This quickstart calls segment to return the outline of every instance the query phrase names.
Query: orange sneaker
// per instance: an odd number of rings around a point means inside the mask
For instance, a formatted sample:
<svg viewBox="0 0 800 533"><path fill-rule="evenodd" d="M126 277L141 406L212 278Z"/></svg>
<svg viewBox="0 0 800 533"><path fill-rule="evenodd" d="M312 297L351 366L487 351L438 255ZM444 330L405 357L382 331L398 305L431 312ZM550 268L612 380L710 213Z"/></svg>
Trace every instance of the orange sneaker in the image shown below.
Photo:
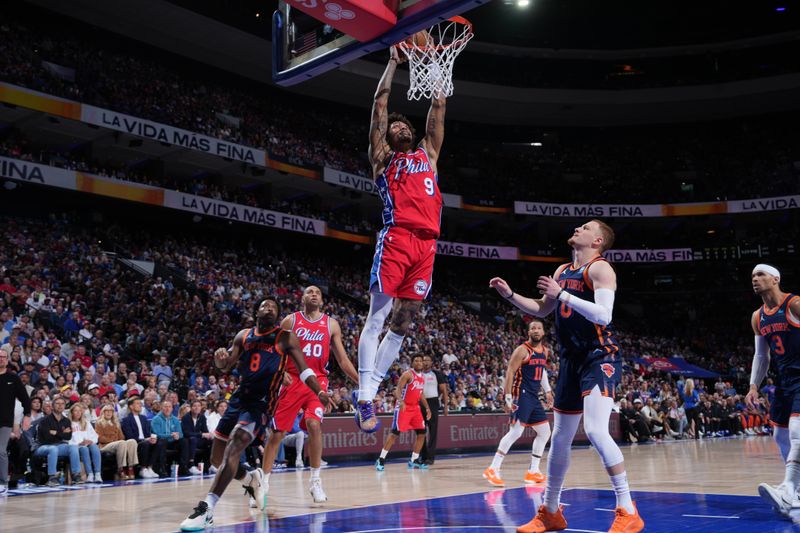
<svg viewBox="0 0 800 533"><path fill-rule="evenodd" d="M538 509L537 515L528 523L515 529L517 533L543 533L547 531L558 531L566 529L567 523L563 515L563 506L559 506L559 509L554 513L549 512L543 504Z"/></svg>
<svg viewBox="0 0 800 533"><path fill-rule="evenodd" d="M524 479L525 484L531 484L542 483L546 481L546 477L544 474L537 472L538 473L526 472Z"/></svg>
<svg viewBox="0 0 800 533"><path fill-rule="evenodd" d="M490 467L483 471L482 476L484 478L493 486L504 486L505 484L498 474Z"/></svg>
<svg viewBox="0 0 800 533"><path fill-rule="evenodd" d="M608 533L639 533L644 527L644 523L639 514L634 502L634 514L630 514L623 508L617 507L615 511L615 519L610 528Z"/></svg>

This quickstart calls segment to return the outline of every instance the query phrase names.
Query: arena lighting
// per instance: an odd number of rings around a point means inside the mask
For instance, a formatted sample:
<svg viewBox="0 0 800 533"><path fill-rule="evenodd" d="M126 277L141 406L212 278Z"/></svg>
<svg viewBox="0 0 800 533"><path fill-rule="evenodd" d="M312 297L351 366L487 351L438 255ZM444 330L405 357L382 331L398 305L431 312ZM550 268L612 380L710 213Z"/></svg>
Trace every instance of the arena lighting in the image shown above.
<svg viewBox="0 0 800 533"><path fill-rule="evenodd" d="M775 11L780 12L782 12L786 10L786 8L784 7L779 7L775 8Z"/></svg>
<svg viewBox="0 0 800 533"><path fill-rule="evenodd" d="M530 4L530 0L517 0L517 6L520 7L526 7Z"/></svg>
<svg viewBox="0 0 800 533"><path fill-rule="evenodd" d="M533 147L540 147L544 145L540 142L532 142L528 144Z"/></svg>

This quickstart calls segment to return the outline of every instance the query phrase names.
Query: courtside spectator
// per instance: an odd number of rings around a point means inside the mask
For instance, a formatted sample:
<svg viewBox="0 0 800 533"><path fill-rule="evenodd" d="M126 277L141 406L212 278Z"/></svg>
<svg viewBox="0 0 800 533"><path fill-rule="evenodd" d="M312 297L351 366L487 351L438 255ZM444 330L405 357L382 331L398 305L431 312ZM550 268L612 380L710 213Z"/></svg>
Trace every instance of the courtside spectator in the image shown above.
<svg viewBox="0 0 800 533"><path fill-rule="evenodd" d="M57 473L58 457L69 457L70 467L74 483L81 483L81 468L78 447L69 443L72 436L72 429L70 421L63 415L66 404L64 398L58 397L52 401L52 413L41 420L37 427L36 438L33 453L35 457L45 458L47 462L48 486L59 486L60 482Z"/></svg>
<svg viewBox="0 0 800 533"><path fill-rule="evenodd" d="M128 400L128 406L129 414L121 421L121 425L125 439L127 440L131 439L137 441L137 450L140 467L140 475L143 479L160 477L153 469L153 465L158 453L157 448L158 438L151 428L150 421L142 413L142 400L137 397L133 397Z"/></svg>
<svg viewBox="0 0 800 533"><path fill-rule="evenodd" d="M102 452L112 452L116 454L117 470L117 477L121 480L130 480L135 478L134 469L139 464L138 453L138 443L134 438L126 439L115 411L112 406L108 405L103 407L95 427L98 437L98 444Z"/></svg>

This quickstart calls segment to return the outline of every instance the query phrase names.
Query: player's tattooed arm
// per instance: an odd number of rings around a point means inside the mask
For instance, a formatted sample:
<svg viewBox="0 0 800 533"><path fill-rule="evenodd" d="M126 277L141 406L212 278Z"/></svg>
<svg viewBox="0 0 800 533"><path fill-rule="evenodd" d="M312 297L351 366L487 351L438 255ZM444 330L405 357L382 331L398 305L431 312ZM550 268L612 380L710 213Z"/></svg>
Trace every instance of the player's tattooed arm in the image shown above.
<svg viewBox="0 0 800 533"><path fill-rule="evenodd" d="M342 333L341 328L337 320L330 318L331 336L331 349L337 362L344 373L350 378L353 383L358 383L359 378L358 373L346 353L342 340Z"/></svg>
<svg viewBox="0 0 800 533"><path fill-rule="evenodd" d="M299 340L293 332L286 331L280 335L279 342L282 350L293 360L298 371L302 379L306 371L310 371L305 361L304 355L300 347ZM312 373L303 381L314 393L318 395L324 406L330 405L330 399L326 391L322 390L320 384L315 375Z"/></svg>
<svg viewBox="0 0 800 533"><path fill-rule="evenodd" d="M437 171L436 166L444 139L445 127L446 98L442 95L432 99L426 122L426 135L423 141L427 154L435 172Z"/></svg>
<svg viewBox="0 0 800 533"><path fill-rule="evenodd" d="M391 324L391 330L395 333L401 335L405 335L412 322L416 316L422 304L420 300L412 300L396 298L393 305Z"/></svg>
<svg viewBox="0 0 800 533"><path fill-rule="evenodd" d="M509 395L512 395L513 381L515 375L526 355L526 351L521 345L515 349L510 358L504 382L504 394L507 400ZM510 410L510 405L505 406ZM508 404L508 400L504 403Z"/></svg>
<svg viewBox="0 0 800 533"><path fill-rule="evenodd" d="M403 410L405 406L402 398L402 394L405 387L411 379L412 377L411 371L407 371L402 374L400 379L396 385L394 393L396 401L396 406Z"/></svg>
<svg viewBox="0 0 800 533"><path fill-rule="evenodd" d="M386 159L391 150L387 142L386 137L388 130L388 103L393 77L400 59L397 49L392 46L390 53L390 59L380 80L374 96L369 135L370 143L368 153L370 163L373 168L374 176L378 176L383 170Z"/></svg>

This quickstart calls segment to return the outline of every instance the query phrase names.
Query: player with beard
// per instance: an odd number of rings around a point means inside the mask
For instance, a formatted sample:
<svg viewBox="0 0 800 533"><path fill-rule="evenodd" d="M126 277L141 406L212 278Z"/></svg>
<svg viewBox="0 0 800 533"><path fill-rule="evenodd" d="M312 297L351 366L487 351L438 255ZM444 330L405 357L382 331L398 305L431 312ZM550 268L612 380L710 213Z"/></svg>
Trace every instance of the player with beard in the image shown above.
<svg viewBox="0 0 800 533"><path fill-rule="evenodd" d="M544 449L551 435L550 425L544 408L539 398L539 390L544 390L548 406L552 405L553 398L547 375L546 366L551 351L542 343L545 335L544 322L537 318L532 320L528 326L528 341L515 348L509 361L504 384L505 396L504 410L511 415L511 424L507 433L501 440L491 465L483 472L483 477L493 486L504 486L500 471L503 460L511 447L523 434L525 427L532 427L536 434L532 445L530 466L524 478L526 484L543 483L546 478L540 471L539 466Z"/></svg>
<svg viewBox="0 0 800 533"><path fill-rule="evenodd" d="M445 96L436 97L432 100L427 119L425 137L416 145L414 128L406 117L395 113L389 114L387 108L392 81L397 65L401 60L396 48L392 47L389 61L374 96L369 136L370 144L368 153L375 182L384 206L382 214L384 226L378 235L370 279L370 307L358 344L359 388L355 395L357 426L365 432L374 432L379 425L373 406L373 401L386 373L397 358L404 338L411 323L417 315L423 301L430 294L437 239L440 233L441 213L443 202L438 183L437 164L444 138ZM390 328L379 344L378 340L391 310Z"/></svg>
<svg viewBox="0 0 800 533"><path fill-rule="evenodd" d="M797 491L800 487L800 296L783 292L780 287L780 272L773 265L759 264L752 271L751 280L754 292L761 297L763 305L752 314L751 322L755 337L755 350L751 373L750 388L745 401L753 409L758 396L758 389L768 370L772 359L777 377L774 399L770 406L770 417L774 430L774 437L786 466L784 481L776 487L763 483L758 486L759 493L773 508L787 518L794 518L789 514L800 509Z"/></svg>
<svg viewBox="0 0 800 533"><path fill-rule="evenodd" d="M327 392L322 390L313 370L307 367L297 338L293 333L278 326L277 321L280 314L280 306L276 299L268 297L260 301L256 313L256 327L242 330L235 336L231 350L220 348L214 353L214 364L220 371L229 372L236 365L240 376L240 382L230 399L227 410L219 422L214 434L215 438L211 453L211 463L218 469L206 498L197 505L189 516L180 526L182 531L199 531L213 526L213 510L225 490L233 478L247 486L263 511L266 499L263 475L259 468L248 473L240 463L240 455L254 440L262 438L269 419L275 411L277 399L288 357L292 359L299 372L300 381L305 382L326 406L329 402Z"/></svg>

